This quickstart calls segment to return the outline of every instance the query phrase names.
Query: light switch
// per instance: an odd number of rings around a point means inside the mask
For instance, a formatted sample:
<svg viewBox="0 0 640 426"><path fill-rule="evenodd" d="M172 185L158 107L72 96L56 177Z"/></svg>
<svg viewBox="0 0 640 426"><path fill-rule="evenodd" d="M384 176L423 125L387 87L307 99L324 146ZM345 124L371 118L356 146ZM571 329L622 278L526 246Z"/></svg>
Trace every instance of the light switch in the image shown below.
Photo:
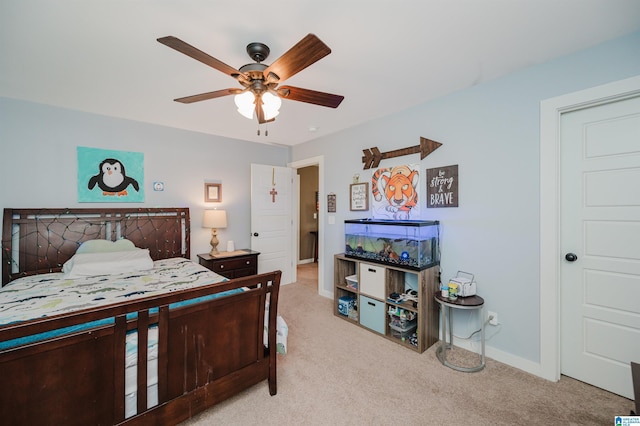
<svg viewBox="0 0 640 426"><path fill-rule="evenodd" d="M335 216L333 215L329 215L328 218L328 224L332 224L331 225L335 224Z"/></svg>

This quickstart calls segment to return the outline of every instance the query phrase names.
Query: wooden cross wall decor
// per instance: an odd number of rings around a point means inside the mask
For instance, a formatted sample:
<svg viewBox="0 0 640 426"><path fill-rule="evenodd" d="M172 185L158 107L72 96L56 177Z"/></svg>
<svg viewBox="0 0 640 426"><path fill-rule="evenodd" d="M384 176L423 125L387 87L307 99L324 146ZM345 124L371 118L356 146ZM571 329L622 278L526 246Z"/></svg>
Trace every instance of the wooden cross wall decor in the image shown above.
<svg viewBox="0 0 640 426"><path fill-rule="evenodd" d="M420 137L420 145L381 153L377 147L363 150L362 162L364 163L364 170L377 167L382 159L392 158L412 154L419 153L421 154L420 158L421 160L441 146L443 144L426 138Z"/></svg>
<svg viewBox="0 0 640 426"><path fill-rule="evenodd" d="M271 195L272 199L272 203L275 203L275 197L277 194L277 192L275 188L276 184L275 179L275 168L272 168L272 190L268 193Z"/></svg>

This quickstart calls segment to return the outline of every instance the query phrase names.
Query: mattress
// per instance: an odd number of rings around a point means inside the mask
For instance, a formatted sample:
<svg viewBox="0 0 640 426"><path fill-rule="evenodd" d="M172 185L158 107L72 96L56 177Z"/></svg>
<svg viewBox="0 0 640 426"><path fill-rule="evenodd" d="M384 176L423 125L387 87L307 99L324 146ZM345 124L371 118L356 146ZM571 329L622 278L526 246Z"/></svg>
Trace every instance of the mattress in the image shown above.
<svg viewBox="0 0 640 426"><path fill-rule="evenodd" d="M125 419L137 414L137 383L138 337L137 332L127 333L125 351L126 351L125 368ZM158 337L158 328L156 324L149 327L148 336L147 367L147 408L150 408L158 404L158 395L157 391L158 379L158 365L157 361L158 355L157 347Z"/></svg>

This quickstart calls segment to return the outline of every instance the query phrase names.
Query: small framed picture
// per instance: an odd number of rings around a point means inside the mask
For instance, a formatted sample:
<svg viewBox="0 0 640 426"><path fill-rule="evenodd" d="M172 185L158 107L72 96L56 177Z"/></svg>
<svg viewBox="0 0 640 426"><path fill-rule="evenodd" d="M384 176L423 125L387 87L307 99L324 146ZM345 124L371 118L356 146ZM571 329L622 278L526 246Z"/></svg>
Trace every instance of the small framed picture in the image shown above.
<svg viewBox="0 0 640 426"><path fill-rule="evenodd" d="M335 213L336 211L336 195L332 193L331 193L327 195L327 212L330 213Z"/></svg>
<svg viewBox="0 0 640 426"><path fill-rule="evenodd" d="M222 191L221 184L215 183L205 183L205 202L222 202Z"/></svg>
<svg viewBox="0 0 640 426"><path fill-rule="evenodd" d="M366 211L369 209L368 196L368 182L362 183L355 183L350 185L350 211Z"/></svg>

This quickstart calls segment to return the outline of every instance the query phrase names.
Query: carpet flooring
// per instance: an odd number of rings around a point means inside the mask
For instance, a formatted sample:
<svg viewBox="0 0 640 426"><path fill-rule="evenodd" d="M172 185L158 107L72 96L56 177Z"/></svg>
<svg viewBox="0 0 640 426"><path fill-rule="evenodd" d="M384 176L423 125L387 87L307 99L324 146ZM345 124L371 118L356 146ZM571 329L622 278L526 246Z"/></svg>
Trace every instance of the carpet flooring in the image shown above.
<svg viewBox="0 0 640 426"><path fill-rule="evenodd" d="M420 355L334 316L332 300L317 295L317 264L306 264L298 268L298 282L282 286L278 312L287 322L289 330L287 355L278 355L278 394L270 397L265 381L182 423L189 426L222 424L227 425L454 425L613 425L615 415L628 415L633 407L632 401L564 376L556 384L490 359L484 370L476 373L457 372L442 365L435 356L436 344ZM476 355L455 347L451 354L462 359Z"/></svg>

